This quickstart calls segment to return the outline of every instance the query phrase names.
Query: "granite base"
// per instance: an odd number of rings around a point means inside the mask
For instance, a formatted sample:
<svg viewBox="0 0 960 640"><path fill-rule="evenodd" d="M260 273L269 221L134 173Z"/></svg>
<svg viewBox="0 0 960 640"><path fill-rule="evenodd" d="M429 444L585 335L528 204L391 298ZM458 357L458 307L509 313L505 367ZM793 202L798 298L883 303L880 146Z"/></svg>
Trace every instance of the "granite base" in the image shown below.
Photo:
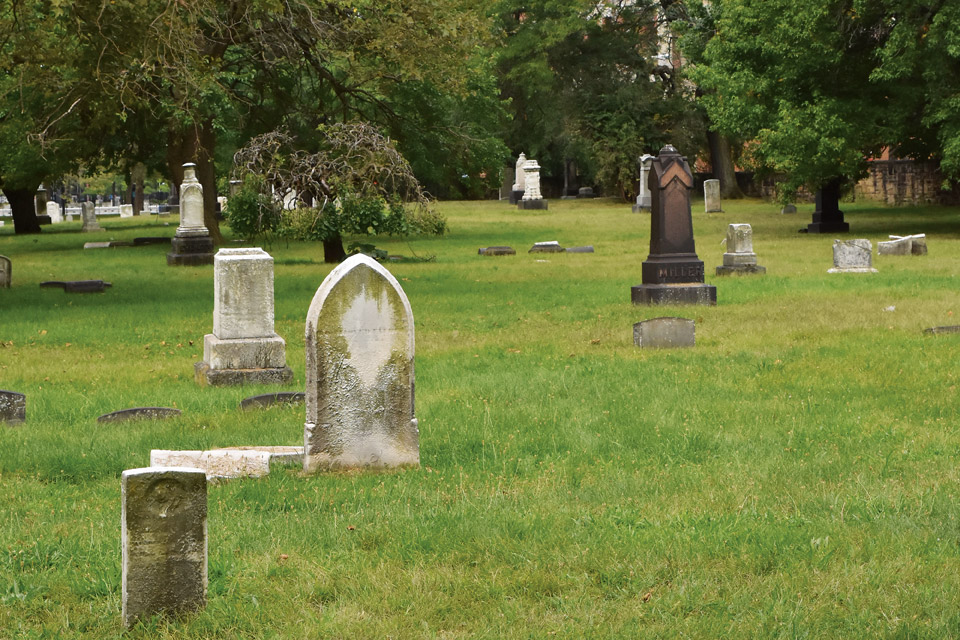
<svg viewBox="0 0 960 640"><path fill-rule="evenodd" d="M692 283L688 284L669 284L665 285L649 284L642 284L631 287L631 295L632 303L636 305L692 305L713 306L717 305L716 286L701 283Z"/></svg>

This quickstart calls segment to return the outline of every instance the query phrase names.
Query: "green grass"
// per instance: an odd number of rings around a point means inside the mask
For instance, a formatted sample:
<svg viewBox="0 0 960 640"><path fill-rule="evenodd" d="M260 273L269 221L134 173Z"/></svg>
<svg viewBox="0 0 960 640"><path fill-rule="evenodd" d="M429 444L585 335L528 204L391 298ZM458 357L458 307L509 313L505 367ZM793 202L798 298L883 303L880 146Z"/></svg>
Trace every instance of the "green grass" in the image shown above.
<svg viewBox="0 0 960 640"><path fill-rule="evenodd" d="M241 413L239 400L272 387L199 388L191 376L212 325L212 267L167 268L164 246L82 251L82 242L174 233L175 221L106 220L104 233L78 234L80 223L65 223L36 237L14 237L9 224L0 230L0 252L13 260L14 287L0 294L0 387L28 394L27 423L0 431L0 638L481 638L604 637L939 638L960 636L960 441L957 392L959 335L924 336L925 327L960 323L960 210L936 207L891 209L863 203L845 205L853 236L883 241L888 233L928 233L928 257L875 257L876 275L830 275L832 236L797 234L813 207L789 217L762 201L725 202L726 213L706 214L694 203L697 250L718 293L718 307L633 307L629 297L649 248L649 217L608 201L552 201L548 212L522 212L495 202L442 204L451 231L446 237L376 242L391 253L436 260L388 264L409 296L416 321L417 412L421 431L421 469L301 476L296 469L210 487L210 600L204 612L177 620L156 619L124 633L120 621L119 474L148 464L149 449L302 443L302 406ZM312 295L329 270L318 245L278 242L265 248L276 258L276 329L285 339L297 390L304 386L304 321ZM632 323L664 314L695 318L698 346L688 351L641 351L632 345ZM751 222L763 277L713 278L729 222ZM98 414L138 405L176 406L182 418L154 423L96 424ZM71 295L37 286L44 279L94 279L114 283L104 295ZM596 247L596 254L529 255L526 248L544 239ZM481 257L479 246L514 245L517 257Z"/></svg>

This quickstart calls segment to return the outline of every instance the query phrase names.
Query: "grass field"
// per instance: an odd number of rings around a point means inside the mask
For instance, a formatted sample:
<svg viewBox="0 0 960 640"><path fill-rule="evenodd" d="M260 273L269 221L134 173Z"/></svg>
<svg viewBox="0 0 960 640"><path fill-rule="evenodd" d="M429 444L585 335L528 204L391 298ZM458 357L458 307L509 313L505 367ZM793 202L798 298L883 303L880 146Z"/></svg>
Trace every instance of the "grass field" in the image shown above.
<svg viewBox="0 0 960 640"><path fill-rule="evenodd" d="M376 241L393 254L435 256L435 261L389 264L411 301L416 323L417 415L422 433L420 469L302 476L296 469L209 488L209 604L203 612L177 620L154 619L124 633L120 616L120 472L147 465L150 448L187 449L259 444L302 444L303 407L240 413L240 399L275 388L199 388L192 379L204 335L212 330L213 268L167 268L164 246L83 251L83 242L174 233L176 220L102 219L105 232L80 235L80 222L47 227L40 236L14 237L10 223L0 230L0 253L13 259L13 288L0 291L0 388L27 393L27 423L0 431L0 638L676 638L943 638L960 636L959 335L925 336L926 327L960 324L960 210L936 207L891 209L863 203L845 205L853 236L883 241L889 233L927 233L930 254L917 257L874 257L878 275L830 274L833 237L796 233L810 220L811 204L794 217L760 201L726 202L726 213L707 214L694 202L697 251L718 291L717 307L633 307L629 295L648 252L649 215L632 214L628 203L552 200L548 212L521 212L497 202L443 203L451 231L446 237ZM304 320L313 294L329 270L319 245L277 242L265 247L275 257L276 331L285 338L296 390L304 385ZM632 344L632 323L666 314L696 319L697 347L685 350L641 351ZM750 222L764 276L717 278L726 224ZM97 424L99 414L139 405L177 406L184 416L163 422ZM73 295L37 286L42 280L98 279L114 283L105 294ZM527 255L533 241L595 246L596 254ZM515 246L518 256L478 257L479 246Z"/></svg>

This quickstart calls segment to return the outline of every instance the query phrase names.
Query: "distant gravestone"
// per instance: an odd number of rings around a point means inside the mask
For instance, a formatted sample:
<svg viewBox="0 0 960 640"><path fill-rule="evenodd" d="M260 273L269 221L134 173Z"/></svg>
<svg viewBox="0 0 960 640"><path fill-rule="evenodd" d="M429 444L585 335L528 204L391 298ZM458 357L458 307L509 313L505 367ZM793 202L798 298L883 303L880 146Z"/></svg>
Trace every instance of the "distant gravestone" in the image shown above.
<svg viewBox="0 0 960 640"><path fill-rule="evenodd" d="M171 242L171 252L167 254L167 265L196 266L214 263L213 242L204 221L203 189L196 176L196 165L192 163L183 164L184 178L180 191L180 222L175 235Z"/></svg>
<svg viewBox="0 0 960 640"><path fill-rule="evenodd" d="M46 204L46 215L50 217L52 223L56 224L57 223L63 222L63 216L61 208L57 202L47 201Z"/></svg>
<svg viewBox="0 0 960 640"><path fill-rule="evenodd" d="M123 471L121 479L122 504L121 525L122 553L122 619L128 629L139 620L158 614L175 615L201 609L206 605L207 571L207 481L204 471L196 468L151 467Z"/></svg>
<svg viewBox="0 0 960 640"><path fill-rule="evenodd" d="M265 408L276 405L285 405L304 404L306 395L302 392L277 392L279 393L262 394L246 398L242 400L239 406L240 409L246 411Z"/></svg>
<svg viewBox="0 0 960 640"><path fill-rule="evenodd" d="M843 212L838 208L843 184L843 179L832 179L815 192L815 209L812 216L812 222L806 228L807 233L831 233L838 232L842 233L849 232L849 223L845 222Z"/></svg>
<svg viewBox="0 0 960 640"><path fill-rule="evenodd" d="M646 211L650 211L652 202L650 189L648 184L649 178L649 171L655 156L649 154L645 154L638 159L640 177L639 182L638 195L635 203L633 207L633 212L637 213Z"/></svg>
<svg viewBox="0 0 960 640"><path fill-rule="evenodd" d="M569 247L564 250L568 253L594 253L594 248L591 244L587 246Z"/></svg>
<svg viewBox="0 0 960 640"><path fill-rule="evenodd" d="M559 243L558 241L547 241L543 242L536 242L527 253L558 253L566 251Z"/></svg>
<svg viewBox="0 0 960 640"><path fill-rule="evenodd" d="M0 288L10 288L12 283L12 265L11 261L8 257L0 255Z"/></svg>
<svg viewBox="0 0 960 640"><path fill-rule="evenodd" d="M595 197L592 187L587 186L579 188L576 197L579 199L590 199Z"/></svg>
<svg viewBox="0 0 960 640"><path fill-rule="evenodd" d="M510 204L518 204L523 197L525 189L525 174L523 170L523 167L527 160L525 155L522 151L518 157L515 167L515 181L513 185L510 200Z"/></svg>
<svg viewBox="0 0 960 640"><path fill-rule="evenodd" d="M846 241L835 240L833 245L834 267L828 270L828 273L877 273L876 269L872 267L872 243L866 239L855 239Z"/></svg>
<svg viewBox="0 0 960 640"><path fill-rule="evenodd" d="M641 348L672 348L691 347L695 346L695 324L693 320L674 317L659 317L634 324L634 344Z"/></svg>
<svg viewBox="0 0 960 640"><path fill-rule="evenodd" d="M44 217L49 225L52 221L47 212L47 191L42 183L38 188L35 195L35 212L38 217Z"/></svg>
<svg viewBox="0 0 960 640"><path fill-rule="evenodd" d="M516 255L516 251L512 247L506 246L490 246L492 247L481 248L477 251L479 255L488 256L493 256Z"/></svg>
<svg viewBox="0 0 960 640"><path fill-rule="evenodd" d="M797 214L797 209L794 204L785 204L781 209L780 214Z"/></svg>
<svg viewBox="0 0 960 640"><path fill-rule="evenodd" d="M540 167L536 160L528 160L523 164L524 180L524 193L522 198L518 203L518 208L522 210L544 210L548 208L548 202L542 196L540 186Z"/></svg>
<svg viewBox="0 0 960 640"><path fill-rule="evenodd" d="M762 274L766 272L765 267L757 265L757 255L753 252L752 241L752 227L748 224L729 224L726 238L726 246L727 250L723 255L723 265L716 267L716 275L747 274Z"/></svg>
<svg viewBox="0 0 960 640"><path fill-rule="evenodd" d="M891 241L878 242L878 255L926 255L928 252L925 233L916 235L902 236L889 235Z"/></svg>
<svg viewBox="0 0 960 640"><path fill-rule="evenodd" d="M122 204L119 208L121 218L128 218L134 216L133 205L131 204Z"/></svg>
<svg viewBox="0 0 960 640"><path fill-rule="evenodd" d="M81 232L93 232L102 231L102 226L101 228L95 214L95 204L91 202L85 202L81 204L81 211L82 225Z"/></svg>
<svg viewBox="0 0 960 640"><path fill-rule="evenodd" d="M720 183L719 179L713 179L709 180L705 180L703 184L704 189L705 213L717 212L721 212Z"/></svg>
<svg viewBox="0 0 960 640"><path fill-rule="evenodd" d="M0 390L0 422L13 425L25 422L26 397L24 394L12 391Z"/></svg>
<svg viewBox="0 0 960 640"><path fill-rule="evenodd" d="M414 403L414 320L408 299L397 281L384 267L365 255L359 254L346 259L327 276L317 291L309 308L306 325L306 408L304 472L312 472L320 469L377 466L419 465L419 434Z"/></svg>
<svg viewBox="0 0 960 640"><path fill-rule="evenodd" d="M195 364L195 379L200 384L223 385L250 384L284 384L292 380L292 371L285 363L285 340L274 332L274 281L273 258L260 248L223 248L215 255L213 333L204 336L204 360Z"/></svg>
<svg viewBox="0 0 960 640"><path fill-rule="evenodd" d="M698 259L695 249L690 202L690 191L693 185L693 178L686 160L673 146L667 144L653 162L649 176L649 185L652 195L650 250L648 257L642 264L642 284L631 288L632 304L683 304L716 305L716 287L704 284L704 264Z"/></svg>
<svg viewBox="0 0 960 640"><path fill-rule="evenodd" d="M175 408L159 407L136 407L116 411L102 415L97 418L98 423L122 422L126 421L145 420L158 420L181 416L181 410Z"/></svg>

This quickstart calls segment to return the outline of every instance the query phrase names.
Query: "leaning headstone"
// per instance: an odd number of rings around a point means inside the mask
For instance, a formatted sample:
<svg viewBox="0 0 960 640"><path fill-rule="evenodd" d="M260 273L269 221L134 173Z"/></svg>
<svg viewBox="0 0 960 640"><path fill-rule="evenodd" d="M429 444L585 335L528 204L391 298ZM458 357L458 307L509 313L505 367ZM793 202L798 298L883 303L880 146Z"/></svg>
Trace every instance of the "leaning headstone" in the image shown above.
<svg viewBox="0 0 960 640"><path fill-rule="evenodd" d="M559 243L558 241L547 241L545 242L536 242L527 253L558 253L566 251Z"/></svg>
<svg viewBox="0 0 960 640"><path fill-rule="evenodd" d="M794 204L785 204L781 209L780 214L797 214L797 209Z"/></svg>
<svg viewBox="0 0 960 640"><path fill-rule="evenodd" d="M0 423L4 423L13 425L23 423L25 419L26 398L24 394L12 391L0 390Z"/></svg>
<svg viewBox="0 0 960 640"><path fill-rule="evenodd" d="M522 198L518 203L518 208L522 210L544 210L548 208L548 201L542 197L540 186L540 167L536 160L528 160L523 164L524 180L524 193Z"/></svg>
<svg viewBox="0 0 960 640"><path fill-rule="evenodd" d="M513 185L510 200L510 204L518 204L523 197L525 189L525 174L523 170L523 167L527 160L525 154L521 152L517 160L515 167L515 181Z"/></svg>
<svg viewBox="0 0 960 640"><path fill-rule="evenodd" d="M284 384L292 380L292 370L285 363L285 340L274 332L274 281L273 258L260 248L224 248L215 255L213 333L204 336L204 360L195 364L195 379L200 384L220 385L255 384Z"/></svg>
<svg viewBox="0 0 960 640"><path fill-rule="evenodd" d="M723 265L716 267L716 275L747 274L762 274L766 272L766 268L757 264L757 255L753 252L752 239L752 227L748 224L729 224L726 238L726 251L723 255Z"/></svg>
<svg viewBox="0 0 960 640"><path fill-rule="evenodd" d="M52 223L56 224L63 221L63 216L61 208L57 202L51 201L46 201L46 215L50 217Z"/></svg>
<svg viewBox="0 0 960 640"><path fill-rule="evenodd" d="M81 209L82 225L81 232L93 232L102 231L95 214L95 204L91 202L85 202L81 204Z"/></svg>
<svg viewBox="0 0 960 640"><path fill-rule="evenodd" d="M650 211L652 202L650 189L648 184L649 180L649 171L655 156L649 154L645 154L638 159L640 177L637 200L633 207L633 212L637 213L646 211Z"/></svg>
<svg viewBox="0 0 960 640"><path fill-rule="evenodd" d="M0 255L0 288L10 288L12 281L12 263L8 257Z"/></svg>
<svg viewBox="0 0 960 640"><path fill-rule="evenodd" d="M516 251L512 247L506 246L490 246L492 247L481 248L477 251L479 255L489 256L493 256L516 255Z"/></svg>
<svg viewBox="0 0 960 640"><path fill-rule="evenodd" d="M181 416L181 410L175 408L159 407L136 407L116 411L102 415L97 418L98 423L122 422L126 421L147 420L158 420Z"/></svg>
<svg viewBox="0 0 960 640"><path fill-rule="evenodd" d="M207 573L207 479L202 469L178 467L150 467L123 471L121 479L122 504L121 525L122 549L122 616L125 627L131 627L139 620L158 614L176 615L201 609L206 605Z"/></svg>
<svg viewBox="0 0 960 640"><path fill-rule="evenodd" d="M718 179L704 180L703 186L704 188L705 213L717 212L721 212L720 183Z"/></svg>
<svg viewBox="0 0 960 640"><path fill-rule="evenodd" d="M653 349L691 347L695 346L695 324L693 320L675 317L659 317L634 324L634 344L641 348L649 348Z"/></svg>
<svg viewBox="0 0 960 640"><path fill-rule="evenodd" d="M648 184L652 195L650 250L647 260L642 263L642 283L631 288L632 304L683 304L716 305L716 287L704 283L704 264L698 259L695 249L690 201L690 191L693 185L693 178L686 160L673 146L666 145L652 164Z"/></svg>
<svg viewBox="0 0 960 640"><path fill-rule="evenodd" d="M419 431L414 409L414 320L408 299L396 279L381 265L365 255L358 254L349 258L330 272L317 291L309 308L306 325L306 407L304 471L311 472L321 469L379 466L419 465Z"/></svg>
<svg viewBox="0 0 960 640"><path fill-rule="evenodd" d="M866 239L858 239L843 241L836 239L833 245L834 267L828 270L828 273L877 273L877 269L872 267L872 243Z"/></svg>
<svg viewBox="0 0 960 640"><path fill-rule="evenodd" d="M203 189L196 176L196 165L192 163L183 164L184 170L184 178L180 192L180 224L171 243L171 252L167 254L167 264L193 266L210 264L214 263L213 243L204 222Z"/></svg>

